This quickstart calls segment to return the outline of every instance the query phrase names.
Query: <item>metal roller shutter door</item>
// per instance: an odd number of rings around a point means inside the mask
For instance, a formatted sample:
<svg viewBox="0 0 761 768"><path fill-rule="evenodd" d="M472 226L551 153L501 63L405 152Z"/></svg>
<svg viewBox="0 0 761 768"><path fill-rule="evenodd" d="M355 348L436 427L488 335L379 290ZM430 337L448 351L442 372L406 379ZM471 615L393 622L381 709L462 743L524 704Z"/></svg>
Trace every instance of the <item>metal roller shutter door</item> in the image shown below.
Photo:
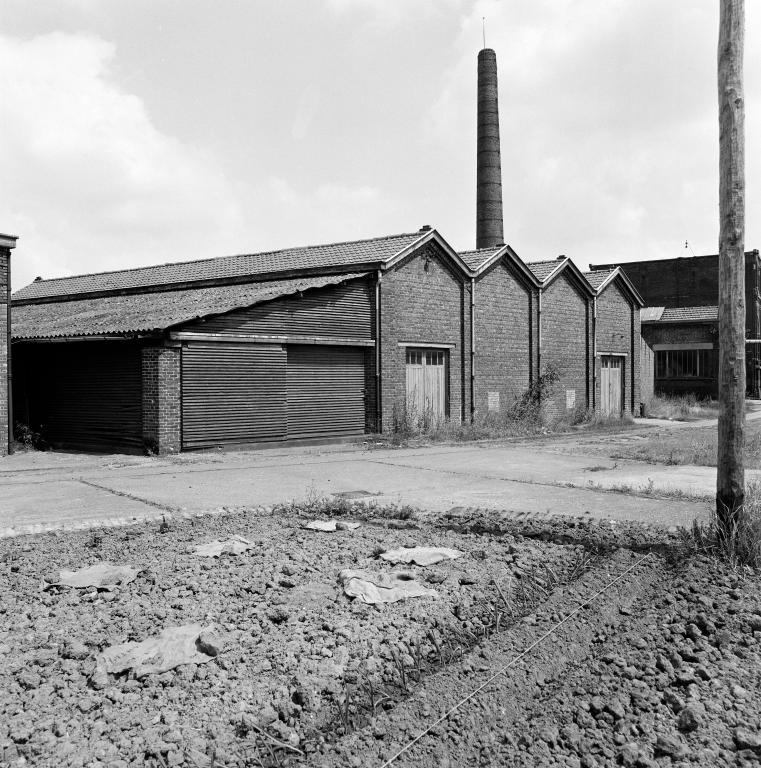
<svg viewBox="0 0 761 768"><path fill-rule="evenodd" d="M285 390L286 353L281 345L247 344L192 344L182 349L182 446L187 449L272 440L281 440L286 438L286 403Z"/></svg>
<svg viewBox="0 0 761 768"><path fill-rule="evenodd" d="M55 446L96 451L139 451L143 449L141 352L138 346L127 342L92 342L53 344L41 348L34 358L39 383L30 399L30 412L35 423L40 424L43 437Z"/></svg>
<svg viewBox="0 0 761 768"><path fill-rule="evenodd" d="M304 438L330 436L346 436L363 434L365 430L365 350L349 347L287 345L287 433L289 438Z"/></svg>

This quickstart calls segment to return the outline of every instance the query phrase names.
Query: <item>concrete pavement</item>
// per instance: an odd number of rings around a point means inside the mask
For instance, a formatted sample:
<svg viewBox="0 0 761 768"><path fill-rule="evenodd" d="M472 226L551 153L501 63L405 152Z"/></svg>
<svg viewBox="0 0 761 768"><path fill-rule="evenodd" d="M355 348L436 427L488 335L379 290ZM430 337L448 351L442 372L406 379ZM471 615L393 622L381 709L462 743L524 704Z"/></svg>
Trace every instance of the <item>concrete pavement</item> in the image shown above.
<svg viewBox="0 0 761 768"><path fill-rule="evenodd" d="M20 453L0 461L0 535L59 527L88 526L104 520L122 523L173 513L199 513L225 507L269 505L344 492L378 502L406 503L438 512L457 507L483 507L523 513L586 514L605 519L628 519L685 526L707 513L715 486L715 468L663 466L584 454L584 441L591 433L579 435L527 441L473 443L401 449L340 446L196 453L164 458L54 453ZM598 435L596 440L647 439L646 428L617 435ZM643 495L615 492L610 489L629 490Z"/></svg>

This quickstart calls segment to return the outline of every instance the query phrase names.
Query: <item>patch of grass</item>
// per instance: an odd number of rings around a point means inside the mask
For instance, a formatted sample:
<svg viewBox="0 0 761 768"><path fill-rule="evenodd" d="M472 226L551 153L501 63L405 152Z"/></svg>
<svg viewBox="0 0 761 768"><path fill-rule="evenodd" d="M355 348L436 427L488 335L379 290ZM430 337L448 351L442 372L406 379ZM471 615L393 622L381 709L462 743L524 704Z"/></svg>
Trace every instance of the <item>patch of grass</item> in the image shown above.
<svg viewBox="0 0 761 768"><path fill-rule="evenodd" d="M647 442L637 445L618 446L610 458L632 459L654 464L679 465L717 466L717 427L711 426L697 428L681 429L653 434ZM761 469L761 421L755 420L746 423L745 436L745 469Z"/></svg>
<svg viewBox="0 0 761 768"><path fill-rule="evenodd" d="M698 551L726 559L733 567L746 565L755 568L761 567L761 482L754 481L747 484L743 508L730 518L727 532L718 523L715 509L708 523L694 522L690 535L694 546Z"/></svg>
<svg viewBox="0 0 761 768"><path fill-rule="evenodd" d="M475 414L473 421L460 422L452 419L414 418L399 411L393 422L394 430L387 436L379 436L379 445L405 446L435 443L470 442L474 441L522 438L537 436L544 436L576 430L595 432L616 432L634 426L634 421L627 415L620 418L603 417L586 408L574 410L556 419L548 418L539 404L528 405L517 402L501 413L488 412Z"/></svg>
<svg viewBox="0 0 761 768"><path fill-rule="evenodd" d="M708 398L699 398L691 393L681 395L656 395L643 404L643 416L655 418L684 421L714 418L718 417L719 405L716 400Z"/></svg>
<svg viewBox="0 0 761 768"><path fill-rule="evenodd" d="M352 500L341 497L319 495L313 487L307 494L307 498L303 501L294 501L276 507L275 511L318 519L327 519L345 517L351 517L363 519L378 518L401 520L415 520L418 516L419 510L409 505L398 503L380 503L373 501L368 502Z"/></svg>
<svg viewBox="0 0 761 768"><path fill-rule="evenodd" d="M692 501L711 498L706 496L698 494L691 494L678 488L657 488L652 478L649 477L647 485L633 485L624 483L614 484L607 486L588 481L587 486L590 489L641 497L670 499L675 500Z"/></svg>

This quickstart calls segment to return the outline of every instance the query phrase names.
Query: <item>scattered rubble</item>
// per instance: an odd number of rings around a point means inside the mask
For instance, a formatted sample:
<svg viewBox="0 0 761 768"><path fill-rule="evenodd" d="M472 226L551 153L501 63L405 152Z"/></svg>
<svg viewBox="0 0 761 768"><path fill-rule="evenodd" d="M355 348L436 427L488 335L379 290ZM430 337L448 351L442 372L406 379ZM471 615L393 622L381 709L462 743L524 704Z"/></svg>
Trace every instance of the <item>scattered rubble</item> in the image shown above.
<svg viewBox="0 0 761 768"><path fill-rule="evenodd" d="M376 765L430 724L448 703L465 695L553 627L558 627L516 666L440 725L393 765L423 768L474 764L599 767L754 766L761 758L761 581L753 572L729 569L700 555L686 557L681 533L620 524L614 527L579 521L517 521L476 511L417 520L415 530L393 528L380 509L357 531L335 529L330 536L311 536L297 510L257 510L174 523L160 538L151 524L102 531L97 548L86 547L87 533L59 533L0 541L0 764L130 768L139 766ZM370 574L393 586L400 572L378 555L397 549L410 551L422 542L469 554L417 572L412 582L436 598L373 604L347 599L339 574ZM40 590L40 575L110 561L130 562L137 575L110 592L97 588ZM159 652L152 672L123 650L158 641L164 630L194 625L183 642L194 660L166 669ZM613 595L561 621L595 585L612 580L629 554L614 551L627 545L640 554L650 551L640 582L624 580ZM201 558L193 552L199 541L228 541L234 535L252 544L245 557ZM104 662L113 651L112 672Z"/></svg>

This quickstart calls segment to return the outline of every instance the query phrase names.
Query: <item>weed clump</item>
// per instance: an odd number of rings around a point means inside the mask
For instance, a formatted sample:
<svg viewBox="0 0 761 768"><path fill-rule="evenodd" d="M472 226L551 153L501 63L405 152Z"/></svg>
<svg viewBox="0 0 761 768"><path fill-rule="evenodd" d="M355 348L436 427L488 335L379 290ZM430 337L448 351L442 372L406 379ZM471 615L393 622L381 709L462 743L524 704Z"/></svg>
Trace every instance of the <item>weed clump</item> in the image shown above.
<svg viewBox="0 0 761 768"><path fill-rule="evenodd" d="M671 395L665 394L655 395L642 404L642 415L646 417L682 421L717 418L719 410L718 401L709 397L700 397L691 392L679 395Z"/></svg>
<svg viewBox="0 0 761 768"><path fill-rule="evenodd" d="M749 566L755 568L761 567L761 482L753 481L747 484L743 506L733 513L727 512L726 525L719 521L716 511L712 511L710 519L707 523L694 522L690 534L693 546L698 551L725 559L733 566Z"/></svg>

